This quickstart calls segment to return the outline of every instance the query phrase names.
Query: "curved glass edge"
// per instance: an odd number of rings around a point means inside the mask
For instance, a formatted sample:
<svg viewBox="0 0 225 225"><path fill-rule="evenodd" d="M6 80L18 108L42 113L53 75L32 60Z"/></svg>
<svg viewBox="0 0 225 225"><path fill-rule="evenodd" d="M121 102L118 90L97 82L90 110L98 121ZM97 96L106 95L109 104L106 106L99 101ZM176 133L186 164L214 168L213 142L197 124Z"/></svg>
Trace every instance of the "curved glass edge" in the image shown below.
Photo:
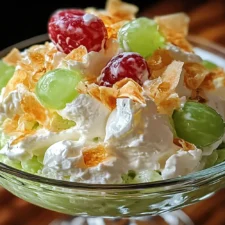
<svg viewBox="0 0 225 225"><path fill-rule="evenodd" d="M150 188L158 188L167 186L167 187L171 186L172 187L176 185L189 185L192 187L199 186L199 182L202 183L206 180L211 176L213 180L214 179L222 177L225 175L225 162L224 162L217 165L207 169L191 173L185 176L159 181L150 182L134 184L93 184L73 182L53 179L40 176L22 171L9 166L2 163L0 163L0 171L23 179L48 185L52 185L65 188L79 189L96 190L138 190ZM224 47L205 39L200 37L191 35L187 38L194 46L202 48L208 51L220 56L225 59L225 49ZM21 50L27 48L32 45L42 43L49 40L47 34L41 34L43 35L36 36L13 45L8 47L0 52L0 58L5 56L11 49L16 48Z"/></svg>

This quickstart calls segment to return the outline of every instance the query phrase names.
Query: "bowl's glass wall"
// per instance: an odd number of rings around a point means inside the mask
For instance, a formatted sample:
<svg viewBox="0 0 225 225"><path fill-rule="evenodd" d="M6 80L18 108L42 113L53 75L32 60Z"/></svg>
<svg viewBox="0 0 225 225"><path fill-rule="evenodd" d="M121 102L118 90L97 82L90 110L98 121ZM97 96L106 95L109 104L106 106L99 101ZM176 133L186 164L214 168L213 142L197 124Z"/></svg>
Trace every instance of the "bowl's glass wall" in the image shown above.
<svg viewBox="0 0 225 225"><path fill-rule="evenodd" d="M183 207L198 201L209 196L218 190L225 186L225 181L224 174L216 175L212 175L207 178L196 180L193 177L193 180L185 183L172 185L166 185L163 187L124 190L122 189L105 190L97 189L92 190L66 187L59 187L54 185L44 184L39 182L23 179L0 171L0 184L5 188L17 196L27 201L45 208L67 214L74 215L100 216L109 217L120 217L135 216L154 215Z"/></svg>
<svg viewBox="0 0 225 225"><path fill-rule="evenodd" d="M174 179L170 181L157 182L140 185L92 185L78 184L66 182L61 182L30 175L0 164L0 185L19 197L27 201L45 208L67 214L74 215L100 216L109 217L143 216L148 215L154 215L183 207L205 198L209 196L225 186L225 162L215 167L180 178ZM221 58L225 58L225 52L222 48L201 40L191 37L192 43L199 48L215 54ZM23 48L35 43L42 42L44 36L41 36L42 39L32 39L28 42L20 43L19 47ZM0 53L0 57L4 56L9 49Z"/></svg>

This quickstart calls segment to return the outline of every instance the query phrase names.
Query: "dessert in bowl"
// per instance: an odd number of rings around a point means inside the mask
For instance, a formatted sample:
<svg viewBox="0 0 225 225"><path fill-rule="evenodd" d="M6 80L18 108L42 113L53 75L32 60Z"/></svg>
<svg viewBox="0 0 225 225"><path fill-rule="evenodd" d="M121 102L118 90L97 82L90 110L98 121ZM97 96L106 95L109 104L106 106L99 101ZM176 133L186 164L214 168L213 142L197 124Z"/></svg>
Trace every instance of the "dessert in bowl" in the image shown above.
<svg viewBox="0 0 225 225"><path fill-rule="evenodd" d="M152 18L135 18L136 6L114 0L107 2L106 10L86 9L65 9L54 12L48 23L49 39L44 43L33 43L22 50L15 48L2 58L1 69L5 79L1 83L1 142L0 159L2 163L0 183L10 191L26 200L43 207L73 215L110 216L130 216L153 215L192 203L212 193L223 186L225 151L223 146L224 132L224 104L223 95L225 74L222 67L204 59L207 54L197 54L198 41L188 42L187 37L189 17L182 13ZM216 54L224 56L222 50L211 48ZM206 49L210 46L202 44L201 49Z"/></svg>

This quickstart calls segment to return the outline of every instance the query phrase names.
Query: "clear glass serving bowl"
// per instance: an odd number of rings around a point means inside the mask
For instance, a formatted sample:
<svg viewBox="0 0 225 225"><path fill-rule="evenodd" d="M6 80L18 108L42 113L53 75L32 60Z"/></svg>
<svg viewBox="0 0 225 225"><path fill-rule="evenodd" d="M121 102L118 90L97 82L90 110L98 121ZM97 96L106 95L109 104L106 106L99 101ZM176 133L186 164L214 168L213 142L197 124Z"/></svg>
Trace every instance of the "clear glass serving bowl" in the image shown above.
<svg viewBox="0 0 225 225"><path fill-rule="evenodd" d="M199 201L210 196L217 191L225 186L225 162L208 169L190 174L190 175L162 181L148 183L127 185L98 185L61 181L42 177L23 172L0 163L0 185L17 196L27 201L42 207L52 210L71 215L114 217L123 217L154 216L166 212L181 208L188 205ZM196 50L204 58L214 61L222 66L225 65L225 49L217 45L196 37L190 37L189 39L196 48ZM47 35L42 35L19 43L0 52L0 57L2 57L10 51L12 47L16 47L22 49L34 44L40 43L47 40Z"/></svg>

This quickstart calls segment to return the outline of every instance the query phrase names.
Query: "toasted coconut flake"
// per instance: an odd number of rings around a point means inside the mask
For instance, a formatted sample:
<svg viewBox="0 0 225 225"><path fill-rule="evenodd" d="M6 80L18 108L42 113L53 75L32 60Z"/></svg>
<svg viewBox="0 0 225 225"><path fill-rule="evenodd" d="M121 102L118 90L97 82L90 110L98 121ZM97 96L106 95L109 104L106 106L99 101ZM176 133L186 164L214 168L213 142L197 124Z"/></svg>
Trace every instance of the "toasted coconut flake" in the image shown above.
<svg viewBox="0 0 225 225"><path fill-rule="evenodd" d="M172 114L174 110L175 109L179 108L181 104L181 100L177 94L175 93L173 94L172 94L166 98L166 99L161 102L158 108L158 111L162 114L167 114L172 115Z"/></svg>
<svg viewBox="0 0 225 225"><path fill-rule="evenodd" d="M16 70L12 78L11 78L6 86L4 94L4 97L8 96L8 94L12 91L16 89L17 84L22 84L27 87L29 87L29 72L28 72L24 70L23 70L20 69Z"/></svg>
<svg viewBox="0 0 225 225"><path fill-rule="evenodd" d="M202 82L200 87L205 90L211 91L221 87L225 87L225 71L223 69L219 68L220 69L216 69L211 72L208 73L205 77L204 81Z"/></svg>
<svg viewBox="0 0 225 225"><path fill-rule="evenodd" d="M29 92L26 92L22 97L21 103L21 107L24 112L25 113L29 114L34 120L39 122L39 123L43 125L46 123L47 119L47 111L38 101L34 95Z"/></svg>
<svg viewBox="0 0 225 225"><path fill-rule="evenodd" d="M189 16L187 14L183 13L174 13L176 14L172 14L161 16L157 16L154 18L157 23L160 27L160 30L164 32L167 32L167 30L173 30L174 33L179 33L184 35L182 36L186 36L188 33L188 28L190 20Z"/></svg>
<svg viewBox="0 0 225 225"><path fill-rule="evenodd" d="M159 29L165 37L167 41L175 45L188 52L193 52L193 49L191 44L187 41L186 37L188 33L188 28L190 19L189 18L185 13L175 13L177 14L172 14L164 16L159 16L154 18L157 23L158 23L159 27Z"/></svg>
<svg viewBox="0 0 225 225"><path fill-rule="evenodd" d="M34 119L32 115L26 113L22 115L21 115L18 121L18 125L17 130L18 131L22 133L33 133L34 129L33 131L34 127L38 124L37 123Z"/></svg>
<svg viewBox="0 0 225 225"><path fill-rule="evenodd" d="M19 117L20 116L16 115L11 119L7 118L4 122L2 126L3 130L4 133L8 135L10 135L15 134L17 129Z"/></svg>
<svg viewBox="0 0 225 225"><path fill-rule="evenodd" d="M118 95L118 91L112 88L104 87L100 87L100 96L101 102L105 105L111 110L113 110L116 106L116 99Z"/></svg>
<svg viewBox="0 0 225 225"><path fill-rule="evenodd" d="M187 88L194 90L198 88L202 83L205 80L206 76L209 72L202 64L198 63L185 63L184 66L184 72L185 70L184 77L184 81Z"/></svg>
<svg viewBox="0 0 225 225"><path fill-rule="evenodd" d="M139 9L138 8L138 7L132 4L126 3L119 0L108 0L106 4L106 10L109 14L109 15L113 17L120 18L123 20L130 20L134 18Z"/></svg>
<svg viewBox="0 0 225 225"><path fill-rule="evenodd" d="M145 104L145 100L142 94L143 91L141 86L133 80L129 78L125 78L117 82L111 87L98 86L97 84L89 84L82 82L81 81L76 89L80 92L78 93L88 94L100 101L111 110L113 110L116 106L116 99L119 98L129 98L133 100L142 104Z"/></svg>
<svg viewBox="0 0 225 225"><path fill-rule="evenodd" d="M9 144L14 145L15 145L22 141L23 140L27 137L33 134L34 134L35 131L28 133L24 133L20 135Z"/></svg>
<svg viewBox="0 0 225 225"><path fill-rule="evenodd" d="M173 91L177 86L179 82L182 71L182 70L184 63L182 62L176 61L174 60L167 68L162 75L162 81L170 84L170 90Z"/></svg>
<svg viewBox="0 0 225 225"><path fill-rule="evenodd" d="M85 56L88 52L85 46L79 46L79 47L71 51L65 58L65 60L72 60L80 62L83 62L83 56Z"/></svg>
<svg viewBox="0 0 225 225"><path fill-rule="evenodd" d="M103 102L101 103L103 104L111 110L113 110L116 106L116 99L118 95L118 90L114 89L114 88L99 86L97 84L91 83L93 84L89 84L82 82L80 82L77 88L77 89L79 93L88 94L99 101Z"/></svg>
<svg viewBox="0 0 225 225"><path fill-rule="evenodd" d="M174 109L178 108L180 105L180 101L179 97L177 93L175 93L175 90L179 82L182 71L183 66L183 62L176 61L174 60L165 70L161 76L155 79L145 82L143 87L146 93L156 104L159 112L162 113L170 114L172 113Z"/></svg>
<svg viewBox="0 0 225 225"><path fill-rule="evenodd" d="M2 61L9 65L16 66L19 60L20 62L21 58L20 52L17 48L13 48L2 60L4 60Z"/></svg>
<svg viewBox="0 0 225 225"><path fill-rule="evenodd" d="M196 146L195 145L180 138L174 138L173 143L178 146L182 148L184 151L195 150L196 148Z"/></svg>
<svg viewBox="0 0 225 225"><path fill-rule="evenodd" d="M16 70L12 78L7 84L5 93L6 95L10 92L16 89L17 84L24 84L29 90L33 91L35 87L36 83L40 78L42 76L47 72L53 69L54 69L53 62L54 64L54 57L57 52L57 50L55 46L47 42L43 45L35 45L31 47L25 51L25 54L21 55L21 60L17 61L17 65Z"/></svg>
<svg viewBox="0 0 225 225"><path fill-rule="evenodd" d="M168 50L164 49L157 49L152 56L147 59L147 63L151 72L155 70L160 70L164 68L164 67L169 65L173 60L173 59L170 54ZM155 78L157 77L152 77Z"/></svg>
<svg viewBox="0 0 225 225"><path fill-rule="evenodd" d="M134 101L138 102L142 104L144 104L146 103L144 98L142 94L142 89L140 85L133 80L128 78L126 78L116 83L113 87L117 88L119 90L118 97L119 98L129 98L133 100Z"/></svg>
<svg viewBox="0 0 225 225"><path fill-rule="evenodd" d="M99 145L95 147L87 148L83 149L83 156L84 162L87 167L92 167L96 166L100 163L104 161L108 156L107 152L104 146L103 145Z"/></svg>
<svg viewBox="0 0 225 225"><path fill-rule="evenodd" d="M205 92L202 90L204 89L198 88L197 89L192 91L190 99L195 100L201 103L206 103L207 101L207 97L205 96Z"/></svg>

